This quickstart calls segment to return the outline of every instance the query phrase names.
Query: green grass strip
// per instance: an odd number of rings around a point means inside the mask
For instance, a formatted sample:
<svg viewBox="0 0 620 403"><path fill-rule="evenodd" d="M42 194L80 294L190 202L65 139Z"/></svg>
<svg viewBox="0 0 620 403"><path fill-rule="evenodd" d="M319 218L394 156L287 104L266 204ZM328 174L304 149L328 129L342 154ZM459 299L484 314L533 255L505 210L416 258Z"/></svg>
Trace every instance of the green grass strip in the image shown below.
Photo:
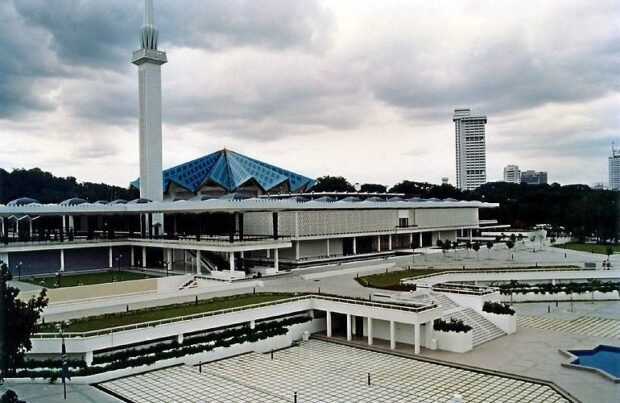
<svg viewBox="0 0 620 403"><path fill-rule="evenodd" d="M155 276L137 272L123 271L111 271L79 274L62 274L60 281L60 287L58 287L58 276L44 277L21 276L21 281L38 285L49 289L58 288L71 287L81 285L90 285L117 282L123 281L138 280L148 278L154 278Z"/></svg>
<svg viewBox="0 0 620 403"><path fill-rule="evenodd" d="M553 245L553 247L562 249L566 249L597 254L607 255L607 248L611 247L614 253L620 253L620 245L600 245L596 244L574 243L567 243L565 244Z"/></svg>
<svg viewBox="0 0 620 403"><path fill-rule="evenodd" d="M228 297L215 298L191 303L178 304L149 308L126 312L115 313L89 317L73 320L66 331L69 332L85 332L105 329L113 327L123 326L178 317L255 304L276 301L292 297L294 294L284 293L280 294L270 293L262 293L260 294L245 294ZM43 333L56 332L55 323L49 323L38 328L38 332Z"/></svg>

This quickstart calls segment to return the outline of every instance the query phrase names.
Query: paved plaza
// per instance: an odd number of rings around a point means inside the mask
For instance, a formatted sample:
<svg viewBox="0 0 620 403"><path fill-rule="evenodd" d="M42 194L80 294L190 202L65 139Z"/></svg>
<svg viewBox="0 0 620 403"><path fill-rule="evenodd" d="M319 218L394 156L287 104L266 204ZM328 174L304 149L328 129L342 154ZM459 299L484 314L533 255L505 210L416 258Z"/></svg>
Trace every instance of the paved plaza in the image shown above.
<svg viewBox="0 0 620 403"><path fill-rule="evenodd" d="M535 316L518 316L517 321L518 327L530 327L561 332L565 332L574 333L599 337L608 337L620 339L620 321L611 319L600 318L582 317L572 320L565 320Z"/></svg>
<svg viewBox="0 0 620 403"><path fill-rule="evenodd" d="M201 374L197 367L180 366L103 383L102 387L136 403L147 402L292 402L296 391L298 402L449 402L455 393L459 393L466 402L566 402L564 398L549 386L457 368L315 340L284 350L276 352L272 361L269 354L248 354L203 365ZM367 385L369 372L371 377L371 386Z"/></svg>

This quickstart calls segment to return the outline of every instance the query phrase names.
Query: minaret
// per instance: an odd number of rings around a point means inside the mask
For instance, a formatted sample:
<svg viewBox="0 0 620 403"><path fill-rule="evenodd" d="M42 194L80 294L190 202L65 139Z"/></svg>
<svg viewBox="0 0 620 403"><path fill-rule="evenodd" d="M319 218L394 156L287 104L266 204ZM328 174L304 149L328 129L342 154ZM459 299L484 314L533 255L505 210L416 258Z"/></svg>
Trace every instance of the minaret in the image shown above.
<svg viewBox="0 0 620 403"><path fill-rule="evenodd" d="M158 201L163 200L162 161L162 113L161 90L161 65L167 62L166 53L157 50L158 32L154 24L152 0L146 0L144 20L141 30L141 49L133 51L132 63L138 66L139 78L139 137L140 159L140 197Z"/></svg>

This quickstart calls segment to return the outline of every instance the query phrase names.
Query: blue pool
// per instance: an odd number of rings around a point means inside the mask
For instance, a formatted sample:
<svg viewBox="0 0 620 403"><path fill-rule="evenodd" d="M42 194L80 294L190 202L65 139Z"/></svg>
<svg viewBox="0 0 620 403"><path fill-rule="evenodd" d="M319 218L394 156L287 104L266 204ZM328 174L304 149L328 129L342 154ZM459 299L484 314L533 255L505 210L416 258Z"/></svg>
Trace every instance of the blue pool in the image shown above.
<svg viewBox="0 0 620 403"><path fill-rule="evenodd" d="M575 360L571 361L571 364L598 369L599 369L607 373L616 378L620 378L620 347L609 346L605 345L600 345L591 350L568 350L571 354L577 357Z"/></svg>

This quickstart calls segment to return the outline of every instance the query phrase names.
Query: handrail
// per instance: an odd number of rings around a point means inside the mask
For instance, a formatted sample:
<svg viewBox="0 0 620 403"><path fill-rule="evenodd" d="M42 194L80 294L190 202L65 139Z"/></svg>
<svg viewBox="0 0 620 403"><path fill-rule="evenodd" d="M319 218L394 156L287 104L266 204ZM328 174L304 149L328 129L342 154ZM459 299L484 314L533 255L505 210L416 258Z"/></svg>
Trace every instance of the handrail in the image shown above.
<svg viewBox="0 0 620 403"><path fill-rule="evenodd" d="M300 301L317 299L367 306L410 312L420 312L437 307L436 303L417 306L405 306L397 304L380 303L376 302L354 299L311 294L307 294L290 298L267 302L217 310L195 314L138 323L131 325L125 325L83 332L64 332L64 338L84 338L110 334L125 331L158 326L178 322L203 318L270 306ZM62 337L57 333L35 333L32 337L40 339L49 338L54 339Z"/></svg>

